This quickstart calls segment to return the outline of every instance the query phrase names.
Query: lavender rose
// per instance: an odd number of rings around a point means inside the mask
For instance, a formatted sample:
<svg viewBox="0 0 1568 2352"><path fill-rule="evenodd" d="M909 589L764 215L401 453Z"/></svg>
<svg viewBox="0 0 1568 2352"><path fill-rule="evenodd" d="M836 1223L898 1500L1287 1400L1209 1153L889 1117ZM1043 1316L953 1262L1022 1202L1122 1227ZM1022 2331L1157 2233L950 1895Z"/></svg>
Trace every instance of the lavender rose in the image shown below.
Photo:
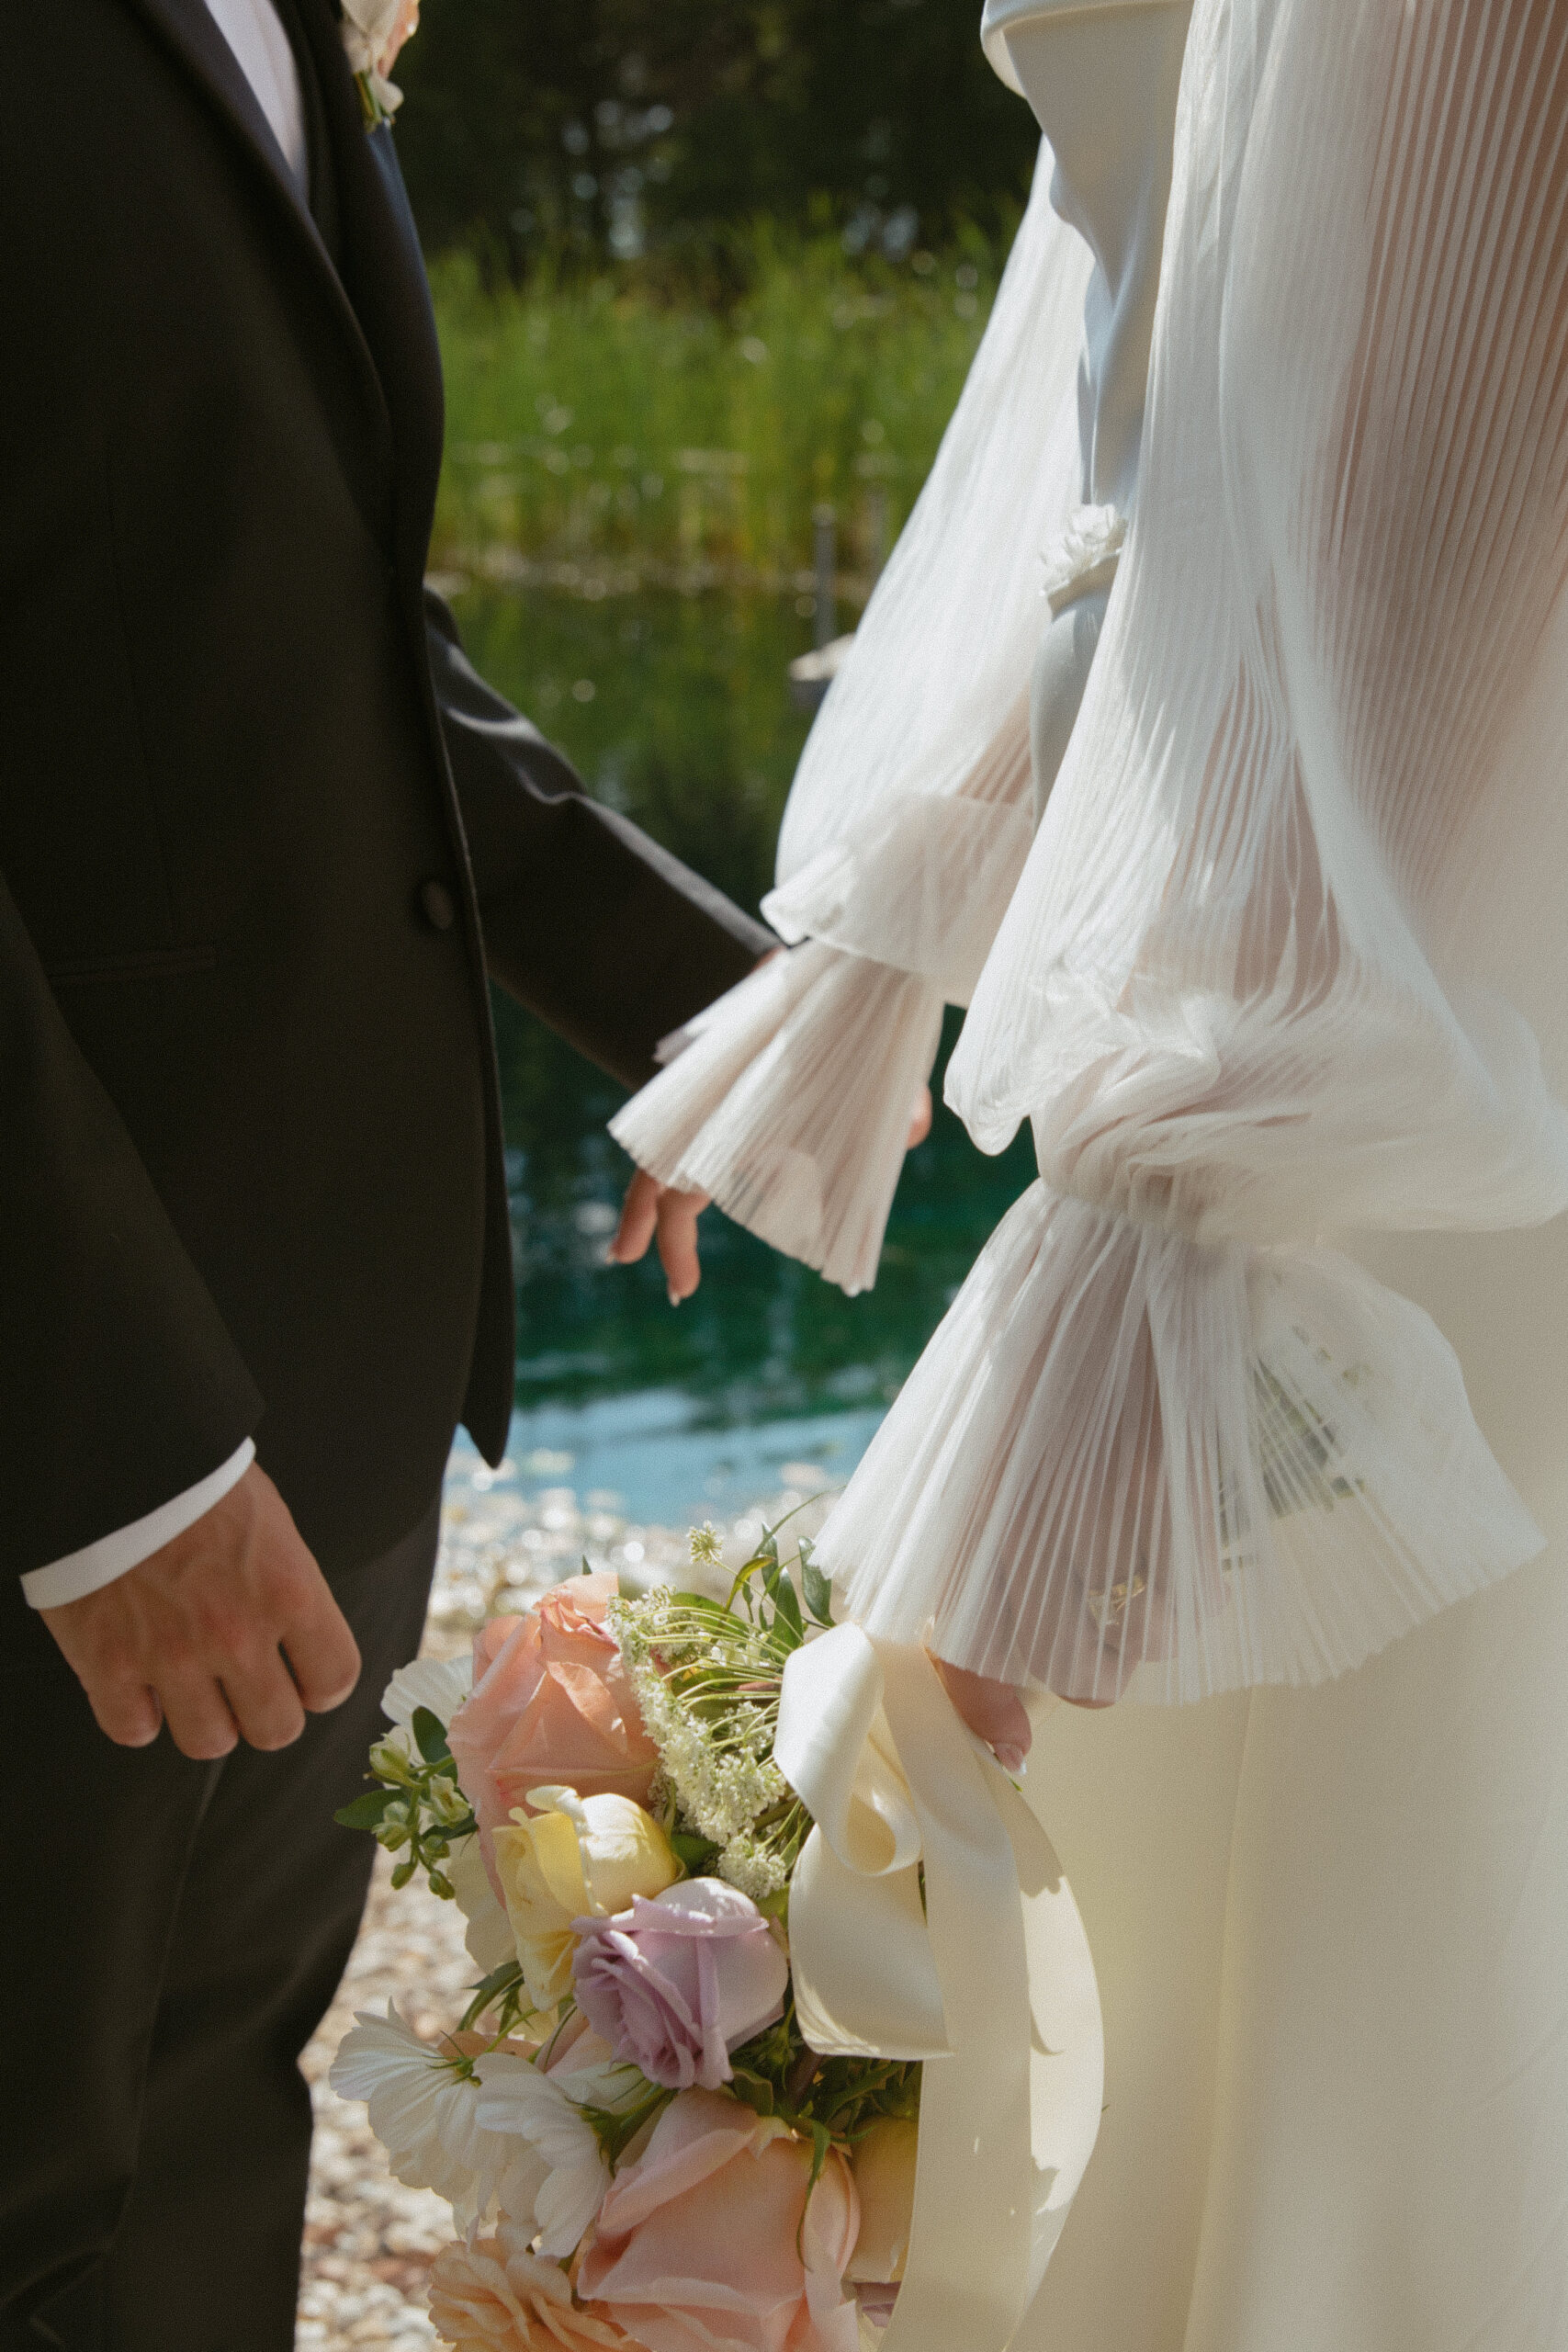
<svg viewBox="0 0 1568 2352"><path fill-rule="evenodd" d="M653 2082L673 2088L716 2088L732 2079L728 2051L781 2015L788 1977L788 1962L761 1914L748 1897L720 1880L702 1878L678 1883L652 1899L636 1897L629 1911L573 1923L581 1939L572 1967L577 2001L592 2028Z"/></svg>

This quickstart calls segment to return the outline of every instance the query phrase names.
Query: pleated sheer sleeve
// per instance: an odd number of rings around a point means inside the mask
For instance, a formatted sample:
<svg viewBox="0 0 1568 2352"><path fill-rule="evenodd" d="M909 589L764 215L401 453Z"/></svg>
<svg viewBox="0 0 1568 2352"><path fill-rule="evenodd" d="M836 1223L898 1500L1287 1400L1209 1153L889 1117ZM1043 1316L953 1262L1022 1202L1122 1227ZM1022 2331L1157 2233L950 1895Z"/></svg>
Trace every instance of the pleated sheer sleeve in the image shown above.
<svg viewBox="0 0 1568 2352"><path fill-rule="evenodd" d="M1568 1128L1521 1016L1466 977L1489 960L1465 922L1466 885L1495 857L1565 744L1529 733L1529 710L1568 569L1568 13L1551 0L1426 0L1328 8L1316 0L1199 0L1185 56L1138 504L1077 729L951 1065L949 1097L987 1150L1032 1120L1041 1174L993 1238L824 1530L819 1552L855 1617L982 1674L1086 1697L1192 1697L1250 1681L1326 1678L1531 1555L1540 1540L1472 1422L1458 1363L1430 1321L1323 1238L1361 1228L1506 1227L1548 1219L1568 1204Z"/></svg>
<svg viewBox="0 0 1568 2352"><path fill-rule="evenodd" d="M1061 542L1078 503L1081 465L1076 384L1089 250L1050 208L1051 156L1045 150L980 350L934 466L808 739L787 806L766 916L792 949L742 983L673 1041L667 1068L621 1111L611 1130L636 1161L665 1182L708 1193L737 1220L852 1293L872 1285L916 1097L935 1059L943 1002L966 1003L1027 856L1033 821L1029 732L1030 674L1043 609L1042 560Z"/></svg>

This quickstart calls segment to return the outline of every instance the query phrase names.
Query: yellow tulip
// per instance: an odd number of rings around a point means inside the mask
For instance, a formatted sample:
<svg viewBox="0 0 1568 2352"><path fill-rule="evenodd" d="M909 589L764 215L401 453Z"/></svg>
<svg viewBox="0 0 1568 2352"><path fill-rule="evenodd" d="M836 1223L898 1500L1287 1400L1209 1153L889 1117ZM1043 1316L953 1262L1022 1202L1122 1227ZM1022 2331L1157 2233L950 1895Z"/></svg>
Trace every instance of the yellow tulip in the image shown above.
<svg viewBox="0 0 1568 2352"><path fill-rule="evenodd" d="M629 1907L635 1896L653 1897L676 1882L682 1871L661 1827L643 1807L622 1795L604 1793L581 1799L570 1788L547 1786L527 1792L534 1815L514 1809L510 1825L494 1832L494 1859L527 1990L538 2008L552 2008L571 1988L571 1964L578 1940L571 1923L581 1917L608 1917Z"/></svg>
<svg viewBox="0 0 1568 2352"><path fill-rule="evenodd" d="M897 2282L903 2278L908 2252L914 2198L918 2125L913 2120L884 2117L874 2121L852 2150L852 2168L860 2203L861 2225L853 2254L843 2276L850 2280L868 2283Z"/></svg>

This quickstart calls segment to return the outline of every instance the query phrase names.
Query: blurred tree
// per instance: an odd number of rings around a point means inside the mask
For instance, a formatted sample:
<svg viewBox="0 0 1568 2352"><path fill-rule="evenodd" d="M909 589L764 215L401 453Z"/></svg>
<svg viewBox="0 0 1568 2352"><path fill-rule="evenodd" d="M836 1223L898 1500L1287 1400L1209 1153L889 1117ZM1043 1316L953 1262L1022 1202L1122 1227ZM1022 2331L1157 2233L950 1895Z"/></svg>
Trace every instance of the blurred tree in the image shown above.
<svg viewBox="0 0 1568 2352"><path fill-rule="evenodd" d="M735 233L763 216L788 230L832 227L852 252L879 250L895 259L948 242L968 223L992 237L1010 229L1025 195L1038 138L1028 108L992 76L979 51L976 0L428 0L419 35L399 62L407 97L397 136L416 212L429 251L466 243L499 270L631 264L722 293L735 285L743 243Z"/></svg>

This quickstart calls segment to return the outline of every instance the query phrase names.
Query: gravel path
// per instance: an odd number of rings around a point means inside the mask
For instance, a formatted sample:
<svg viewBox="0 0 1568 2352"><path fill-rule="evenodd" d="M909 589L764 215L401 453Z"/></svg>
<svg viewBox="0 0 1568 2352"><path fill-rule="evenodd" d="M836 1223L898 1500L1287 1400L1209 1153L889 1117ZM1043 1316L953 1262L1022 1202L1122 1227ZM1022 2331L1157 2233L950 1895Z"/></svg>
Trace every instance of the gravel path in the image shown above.
<svg viewBox="0 0 1568 2352"><path fill-rule="evenodd" d="M361 2105L340 2100L325 2079L339 2041L359 2009L383 2009L389 1996L421 2034L433 2039L456 2022L474 1978L456 1905L438 1901L420 1883L392 1894L389 1858L380 1853L366 1919L337 1998L301 2060L317 2115L296 2344L301 2352L348 2352L348 2347L386 2345L402 2352L440 2346L426 2316L425 2286L433 2256L452 2234L451 2211L433 2192L407 2189L391 2177ZM498 1609L523 1608L581 1564L615 1569L628 1587L668 1579L693 1582L683 1532L630 1525L616 1515L612 1496L578 1497L567 1487L530 1490L510 1463L495 1475L479 1466L447 1479L440 1557L424 1647L448 1657L467 1648L475 1626ZM746 1559L765 1520L774 1522L822 1489L827 1479L810 1464L785 1466L785 1491L719 1528L727 1562ZM822 1512L809 1509L799 1515L800 1532L814 1529Z"/></svg>

